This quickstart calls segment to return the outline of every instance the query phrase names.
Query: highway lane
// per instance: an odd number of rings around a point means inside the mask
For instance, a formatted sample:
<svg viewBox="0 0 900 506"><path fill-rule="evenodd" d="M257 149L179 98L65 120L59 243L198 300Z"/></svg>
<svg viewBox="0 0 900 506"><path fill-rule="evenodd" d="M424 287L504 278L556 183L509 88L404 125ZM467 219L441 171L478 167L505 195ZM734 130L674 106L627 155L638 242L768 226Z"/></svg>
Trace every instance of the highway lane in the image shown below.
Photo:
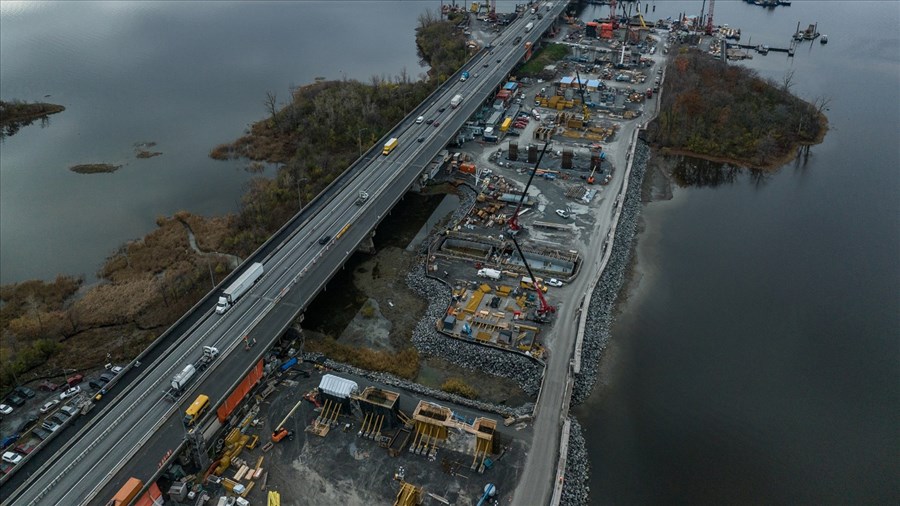
<svg viewBox="0 0 900 506"><path fill-rule="evenodd" d="M280 305L288 310L277 311L274 326L283 326L306 304L367 233L389 210L445 141L492 91L495 85L525 49L510 46L494 55L484 55L491 70L478 79L455 84L434 101L425 113L426 117L437 117L445 124L436 128L407 119L400 146L390 156L377 159L368 170L372 177L356 177L314 218L302 226L289 247L281 248L266 264L267 274L238 305L222 317L207 312L194 331L179 346L146 369L145 375L129 389L133 402L116 403L102 421L115 420L92 427L67 453L67 458L53 462L43 474L49 479L35 481L35 486L15 494L16 501L27 504L42 496L42 502L84 502L97 487L90 486L101 483L136 452L168 422L180 421L180 412L193 397L193 392L185 395L181 403L170 405L161 400L161 391L174 373L198 355L201 345L215 345L223 350L222 362L236 379L245 368L231 366L251 362L245 353L230 353L257 322L278 307L275 302L284 294L283 290L304 270L308 273L303 282L305 289L288 292L295 301ZM317 238L328 230L333 236L345 224L360 218L345 236L324 248L317 243ZM462 92L467 99L459 109L448 108L449 97ZM352 204L361 188L370 193L369 203L361 207ZM345 254L322 254L340 245L340 241L355 242L345 248ZM501 69L490 63L489 56L505 62ZM513 38L509 29L497 42L507 42ZM414 138L423 134L429 142L417 143ZM206 371L204 378L209 378L220 366ZM404 181L394 187L399 174L405 174ZM269 334L262 343L273 340L277 335ZM384 199L378 198L389 189L394 190ZM479 61L469 67L478 72ZM316 263L331 265L314 269ZM441 107L448 107L443 114L436 110ZM231 384L218 378L214 383ZM532 30L534 38L541 30ZM224 392L213 399L224 397Z"/></svg>

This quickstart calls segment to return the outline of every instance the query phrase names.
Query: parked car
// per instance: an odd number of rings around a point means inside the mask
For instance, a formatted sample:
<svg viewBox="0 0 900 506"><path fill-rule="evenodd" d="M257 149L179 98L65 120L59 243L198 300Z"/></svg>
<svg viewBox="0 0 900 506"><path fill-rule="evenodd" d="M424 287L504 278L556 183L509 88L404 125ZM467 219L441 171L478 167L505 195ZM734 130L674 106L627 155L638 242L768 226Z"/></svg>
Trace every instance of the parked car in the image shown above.
<svg viewBox="0 0 900 506"><path fill-rule="evenodd" d="M36 437L41 440L44 440L48 438L51 434L46 430L40 427L39 427L32 429L32 435Z"/></svg>
<svg viewBox="0 0 900 506"><path fill-rule="evenodd" d="M77 395L81 392L81 386L76 386L66 390L59 395L59 400L64 400L73 397Z"/></svg>
<svg viewBox="0 0 900 506"><path fill-rule="evenodd" d="M16 465L22 461L23 457L15 452L4 452L2 456L2 460L13 465Z"/></svg>
<svg viewBox="0 0 900 506"><path fill-rule="evenodd" d="M59 385L48 380L45 380L39 384L39 388L42 390L49 391L56 391L59 387Z"/></svg>
<svg viewBox="0 0 900 506"><path fill-rule="evenodd" d="M79 384L83 381L84 377L84 376L80 374L76 374L66 379L66 383L70 386L68 387L74 387L74 386Z"/></svg>
<svg viewBox="0 0 900 506"><path fill-rule="evenodd" d="M32 398L37 394L33 390L27 387L23 386L19 386L14 389L14 392L23 397L28 399Z"/></svg>
<svg viewBox="0 0 900 506"><path fill-rule="evenodd" d="M0 442L0 449L5 449L13 444L19 439L20 435L18 432L9 436L4 437Z"/></svg>
<svg viewBox="0 0 900 506"><path fill-rule="evenodd" d="M562 282L555 278L551 278L545 282L546 285L554 287L559 287L563 286L563 282Z"/></svg>
<svg viewBox="0 0 900 506"><path fill-rule="evenodd" d="M61 407L60 410L61 411L65 413L70 417L76 415L79 411L79 409L75 407L70 404L68 404Z"/></svg>
<svg viewBox="0 0 900 506"><path fill-rule="evenodd" d="M18 407L24 405L25 399L15 393L11 393L6 399L6 403Z"/></svg>
<svg viewBox="0 0 900 506"><path fill-rule="evenodd" d="M44 403L39 409L40 413L44 414L52 410L55 406L59 404L60 400L56 399L51 399Z"/></svg>
<svg viewBox="0 0 900 506"><path fill-rule="evenodd" d="M47 419L42 424L42 428L52 433L59 429L60 427L59 425L51 420Z"/></svg>
<svg viewBox="0 0 900 506"><path fill-rule="evenodd" d="M103 388L103 383L99 381L95 380L90 380L88 384L90 388L91 388L95 390L99 390Z"/></svg>
<svg viewBox="0 0 900 506"><path fill-rule="evenodd" d="M66 414L61 412L58 412L53 415L50 418L51 421L61 426L62 425L71 417L67 415Z"/></svg>
<svg viewBox="0 0 900 506"><path fill-rule="evenodd" d="M36 424L39 420L39 416L31 414L22 424L19 428L19 432L25 432Z"/></svg>
<svg viewBox="0 0 900 506"><path fill-rule="evenodd" d="M0 404L0 414L4 414L5 415L10 414L14 411L13 407L6 404Z"/></svg>
<svg viewBox="0 0 900 506"><path fill-rule="evenodd" d="M114 366L110 368L110 372L115 375L118 375L124 368L120 366Z"/></svg>
<svg viewBox="0 0 900 506"><path fill-rule="evenodd" d="M110 382L115 376L115 374L111 373L102 373L99 378L99 380L103 382L105 386L105 384Z"/></svg>

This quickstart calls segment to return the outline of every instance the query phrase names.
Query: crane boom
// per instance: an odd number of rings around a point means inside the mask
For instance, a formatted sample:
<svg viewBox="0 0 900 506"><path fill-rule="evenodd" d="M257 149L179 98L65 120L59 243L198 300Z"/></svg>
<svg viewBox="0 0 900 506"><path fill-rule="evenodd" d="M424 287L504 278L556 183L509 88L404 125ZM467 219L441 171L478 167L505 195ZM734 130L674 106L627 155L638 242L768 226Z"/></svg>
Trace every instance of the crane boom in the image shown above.
<svg viewBox="0 0 900 506"><path fill-rule="evenodd" d="M547 150L549 146L549 142L546 142L530 175L525 188L521 196L518 204L513 214L508 223L510 230L514 233L512 235L521 228L518 223L518 219L522 205L538 168L544 154Z"/></svg>
<svg viewBox="0 0 900 506"><path fill-rule="evenodd" d="M525 266L539 299L540 305L538 309L538 313L541 317L549 313L555 313L556 309L547 302L543 294L542 288L538 283L537 279L532 272L528 263L527 259L521 249L514 235L510 235L511 238L515 247Z"/></svg>

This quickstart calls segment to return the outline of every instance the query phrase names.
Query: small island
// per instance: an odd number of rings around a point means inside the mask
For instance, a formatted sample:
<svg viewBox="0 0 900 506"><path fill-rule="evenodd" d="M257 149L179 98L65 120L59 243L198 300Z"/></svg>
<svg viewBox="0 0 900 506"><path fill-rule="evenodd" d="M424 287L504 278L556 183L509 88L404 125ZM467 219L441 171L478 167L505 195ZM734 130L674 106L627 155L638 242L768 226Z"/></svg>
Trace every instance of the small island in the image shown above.
<svg viewBox="0 0 900 506"><path fill-rule="evenodd" d="M669 62L665 77L665 91L662 95L659 115L647 128L648 140L664 154L678 154L753 168L770 170L778 168L796 156L798 148L821 143L828 128L827 119L823 113L829 100L820 97L810 104L791 93L791 73L787 74L782 83L761 78L756 72L742 66L730 65L698 50L686 50Z"/></svg>
<svg viewBox="0 0 900 506"><path fill-rule="evenodd" d="M14 100L10 102L0 101L0 125L4 126L16 122L22 123L27 122L64 111L65 107L61 105L46 103L30 103Z"/></svg>
<svg viewBox="0 0 900 506"><path fill-rule="evenodd" d="M10 102L0 100L0 133L0 137L12 136L19 131L22 127L27 126L37 120L47 121L49 115L58 113L64 111L65 107L61 105L46 103L29 103L18 100L8 101Z"/></svg>
<svg viewBox="0 0 900 506"><path fill-rule="evenodd" d="M110 173L114 172L123 166L122 165L118 165L98 163L99 164L81 164L70 167L71 171L81 174Z"/></svg>

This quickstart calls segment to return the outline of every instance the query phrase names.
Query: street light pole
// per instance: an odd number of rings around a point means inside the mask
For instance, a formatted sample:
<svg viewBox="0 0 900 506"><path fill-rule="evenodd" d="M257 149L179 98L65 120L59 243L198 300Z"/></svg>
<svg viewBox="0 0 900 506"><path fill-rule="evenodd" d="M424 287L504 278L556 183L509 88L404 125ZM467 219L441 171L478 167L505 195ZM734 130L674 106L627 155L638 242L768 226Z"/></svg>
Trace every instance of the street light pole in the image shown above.
<svg viewBox="0 0 900 506"><path fill-rule="evenodd" d="M362 154L361 134L364 131L368 131L368 128L361 128L359 129L358 130L358 136L359 152L359 156L363 155Z"/></svg>

